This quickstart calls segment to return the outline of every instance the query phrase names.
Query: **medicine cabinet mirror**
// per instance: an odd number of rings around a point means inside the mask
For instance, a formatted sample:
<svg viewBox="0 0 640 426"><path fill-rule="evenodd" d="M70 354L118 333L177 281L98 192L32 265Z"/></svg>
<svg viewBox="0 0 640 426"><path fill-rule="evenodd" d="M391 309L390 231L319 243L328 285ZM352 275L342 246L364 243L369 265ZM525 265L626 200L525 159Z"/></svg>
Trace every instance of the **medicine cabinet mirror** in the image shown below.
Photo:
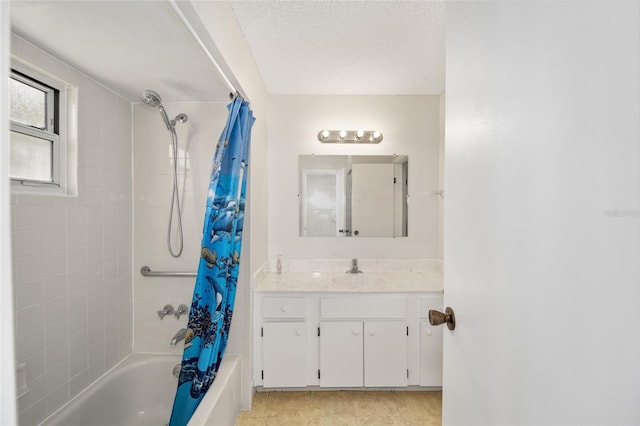
<svg viewBox="0 0 640 426"><path fill-rule="evenodd" d="M404 155L383 156L379 155L301 155L299 159L300 199L300 225L299 236L307 237L406 237L408 233L408 156Z"/></svg>

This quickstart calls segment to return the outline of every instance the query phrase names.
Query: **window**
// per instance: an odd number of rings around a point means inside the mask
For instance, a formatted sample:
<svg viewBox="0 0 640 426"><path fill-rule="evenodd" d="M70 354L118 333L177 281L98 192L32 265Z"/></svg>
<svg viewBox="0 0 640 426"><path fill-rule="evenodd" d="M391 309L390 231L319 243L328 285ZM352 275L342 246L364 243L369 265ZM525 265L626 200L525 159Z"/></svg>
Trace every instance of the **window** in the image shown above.
<svg viewBox="0 0 640 426"><path fill-rule="evenodd" d="M62 83L20 64L16 63L12 68L9 80L9 111L10 127L9 146L10 160L9 171L14 187L28 187L32 189L40 188L46 192L64 192L66 173L66 153L64 129L64 119L66 115L66 88Z"/></svg>

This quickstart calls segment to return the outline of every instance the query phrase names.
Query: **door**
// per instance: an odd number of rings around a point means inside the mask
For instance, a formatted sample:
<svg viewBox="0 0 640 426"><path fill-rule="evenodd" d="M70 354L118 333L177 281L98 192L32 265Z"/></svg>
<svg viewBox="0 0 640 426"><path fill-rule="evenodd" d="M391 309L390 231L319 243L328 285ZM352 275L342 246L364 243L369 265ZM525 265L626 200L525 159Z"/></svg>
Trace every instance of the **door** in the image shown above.
<svg viewBox="0 0 640 426"><path fill-rule="evenodd" d="M344 236L343 231L345 214L344 197L344 171L339 169L318 170L314 169L302 171L302 181L301 236L318 237Z"/></svg>
<svg viewBox="0 0 640 426"><path fill-rule="evenodd" d="M362 321L341 321L337 322L320 322L320 387L363 387L363 338L362 333L363 325Z"/></svg>
<svg viewBox="0 0 640 426"><path fill-rule="evenodd" d="M407 369L407 325L405 321L365 321L364 326L364 387L407 387L408 374Z"/></svg>
<svg viewBox="0 0 640 426"><path fill-rule="evenodd" d="M306 323L301 321L294 322L263 322L263 386L267 388L276 387L303 387L307 385L306 375L307 371L307 348Z"/></svg>
<svg viewBox="0 0 640 426"><path fill-rule="evenodd" d="M640 200L640 83L640 2L593 2L527 2L447 2L445 210L445 304L455 310L457 329L444 331L443 424L640 424L640 272Z"/></svg>
<svg viewBox="0 0 640 426"><path fill-rule="evenodd" d="M352 168L352 236L359 236L394 237L394 165L378 163L353 163Z"/></svg>

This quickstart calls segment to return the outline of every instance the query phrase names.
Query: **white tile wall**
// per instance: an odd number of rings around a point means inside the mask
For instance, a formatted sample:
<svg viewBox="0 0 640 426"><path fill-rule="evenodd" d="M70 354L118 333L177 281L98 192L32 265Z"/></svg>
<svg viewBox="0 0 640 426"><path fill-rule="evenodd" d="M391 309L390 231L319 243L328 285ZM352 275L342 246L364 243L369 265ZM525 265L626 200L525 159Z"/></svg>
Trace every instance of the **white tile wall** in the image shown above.
<svg viewBox="0 0 640 426"><path fill-rule="evenodd" d="M27 376L30 392L18 400L20 425L37 424L75 395L131 351L132 329L131 243L132 239L131 109L130 103L91 79L14 35L12 39L12 53L37 66L54 70L59 77L79 87L78 197L68 197L18 194L12 196L14 275L16 322L17 362L27 362Z"/></svg>
<svg viewBox="0 0 640 426"><path fill-rule="evenodd" d="M190 117L187 123L177 125L179 141L179 186L184 189L182 198L183 202L184 251L180 258L172 258L168 252L166 240L172 185L171 137L163 123L158 110L136 103L133 108L134 214L134 293L135 297L134 348L135 352L182 353L183 345L169 346L170 341L177 331L187 325L187 317L183 316L178 320L171 315L160 320L156 312L166 304L171 304L175 307L183 303L190 307L195 278L144 278L138 272L141 266L148 265L153 270L186 271L196 271L200 254L202 227L210 173L210 167L216 144L227 118L227 112L225 103L204 103L182 102L163 104L171 117L183 111Z"/></svg>

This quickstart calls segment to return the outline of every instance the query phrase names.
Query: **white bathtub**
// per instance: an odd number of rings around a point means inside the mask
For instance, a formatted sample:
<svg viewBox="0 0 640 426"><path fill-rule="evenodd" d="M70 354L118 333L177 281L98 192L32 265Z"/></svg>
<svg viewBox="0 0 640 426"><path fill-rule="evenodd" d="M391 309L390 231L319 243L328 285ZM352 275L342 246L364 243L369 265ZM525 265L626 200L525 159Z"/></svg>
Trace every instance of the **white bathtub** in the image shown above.
<svg viewBox="0 0 640 426"><path fill-rule="evenodd" d="M178 380L172 376L172 368L181 361L174 355L132 354L113 369L44 421L41 425L62 426L128 426L149 425L164 426L168 423ZM190 426L205 425L232 426L240 410L240 378L239 355L226 355L213 385L203 399L189 423Z"/></svg>

